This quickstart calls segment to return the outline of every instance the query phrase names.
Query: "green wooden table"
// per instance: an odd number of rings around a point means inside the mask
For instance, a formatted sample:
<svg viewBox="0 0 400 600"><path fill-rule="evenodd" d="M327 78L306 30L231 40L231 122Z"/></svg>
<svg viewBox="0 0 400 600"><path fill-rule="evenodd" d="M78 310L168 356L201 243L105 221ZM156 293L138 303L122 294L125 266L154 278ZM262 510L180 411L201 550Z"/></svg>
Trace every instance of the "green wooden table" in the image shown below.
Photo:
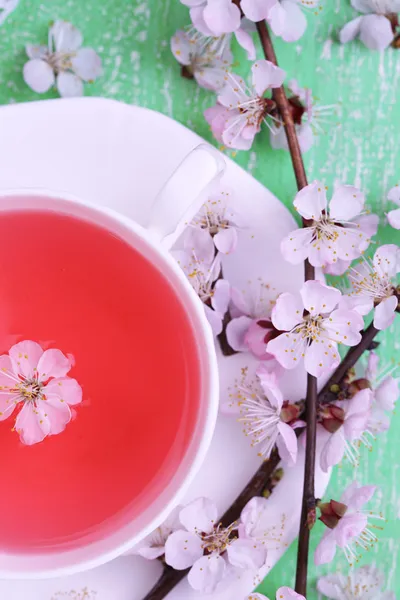
<svg viewBox="0 0 400 600"><path fill-rule="evenodd" d="M20 5L0 30L0 103L32 101L39 97L24 84L21 70L26 59L24 43L46 43L49 22L56 19L69 20L82 30L86 44L101 53L105 75L95 83L86 86L86 95L103 96L147 107L164 113L189 127L211 142L212 136L201 113L214 103L214 95L199 88L193 82L180 78L180 70L169 49L169 41L174 32L189 23L187 9L177 0L38 0L21 0ZM338 104L338 110L316 145L305 157L308 179L320 178L331 187L336 180L361 186L367 193L369 205L384 219L387 189L400 181L400 101L400 51L389 49L383 54L370 52L357 41L344 47L337 42L337 32L342 25L355 15L347 0L328 0L319 17L309 10L307 33L298 43L288 44L275 40L279 63L288 73L289 78L296 77L303 86L310 87L322 105ZM400 502L396 495L400 490L399 470L400 464L400 415L395 413L389 434L380 436L371 453L362 449L360 466L356 469L346 464L334 471L327 495L337 498L343 488L355 478L364 483L374 483L381 486L377 504L388 520L377 547L364 556L364 564L375 561L387 573L387 584L395 592L400 591L400 570L395 570L399 560ZM234 158L274 193L290 208L296 189L289 155L283 151L272 151L266 128L257 138L251 152L239 152ZM294 543L260 588L273 599L277 586L294 584L296 548ZM386 334L381 334L380 354L387 361L398 362L400 325L398 321ZM339 554L334 563L326 568L311 567L308 599L317 597L314 582L320 574L338 569L347 570L345 558ZM378 237L379 243L400 242L400 232L381 226ZM235 46L237 71L246 76L250 67L243 52ZM312 538L318 542L323 528L317 525ZM44 97L55 97L55 93L51 92Z"/></svg>

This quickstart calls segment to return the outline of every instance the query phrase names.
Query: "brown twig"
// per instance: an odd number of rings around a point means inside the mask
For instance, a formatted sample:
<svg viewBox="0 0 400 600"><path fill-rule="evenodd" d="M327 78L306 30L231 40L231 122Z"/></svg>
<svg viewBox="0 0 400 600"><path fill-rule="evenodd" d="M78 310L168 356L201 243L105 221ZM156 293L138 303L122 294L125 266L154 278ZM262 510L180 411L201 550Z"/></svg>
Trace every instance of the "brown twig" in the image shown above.
<svg viewBox="0 0 400 600"><path fill-rule="evenodd" d="M337 399L337 392L331 389L334 387L339 386L342 380L346 375L347 371L354 366L364 352L369 349L375 337L379 331L371 323L367 329L363 332L361 341L358 345L351 348L348 352L343 360L318 395L318 399L319 403L327 403Z"/></svg>
<svg viewBox="0 0 400 600"><path fill-rule="evenodd" d="M307 430L302 510L299 531L299 541L297 561L296 584L296 591L305 596L306 592L310 529L308 525L309 511L315 511L315 464L317 417L317 379L309 374L307 380L306 413ZM282 119L287 139L290 154L298 188L300 190L308 185L304 164L293 118L289 103L283 86L273 90L273 96ZM257 28L265 58L278 67L277 59L267 25L265 21L257 22ZM305 264L305 281L315 279L315 269L306 259ZM303 224L306 228L310 224L303 219Z"/></svg>
<svg viewBox="0 0 400 600"><path fill-rule="evenodd" d="M260 496L267 484L269 479L274 472L280 460L277 450L275 449L272 453L269 461L264 461L255 474L234 502L221 518L221 526L226 527L238 519L243 509L250 500L255 496ZM145 597L143 600L162 600L187 574L190 569L177 571L166 565L161 576L155 585Z"/></svg>

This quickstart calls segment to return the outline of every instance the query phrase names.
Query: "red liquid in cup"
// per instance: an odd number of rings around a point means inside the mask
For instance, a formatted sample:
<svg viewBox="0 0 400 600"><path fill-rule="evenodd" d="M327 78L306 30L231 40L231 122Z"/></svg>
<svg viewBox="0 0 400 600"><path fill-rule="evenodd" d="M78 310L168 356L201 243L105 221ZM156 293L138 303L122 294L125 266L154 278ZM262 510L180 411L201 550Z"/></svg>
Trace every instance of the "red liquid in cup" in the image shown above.
<svg viewBox="0 0 400 600"><path fill-rule="evenodd" d="M199 406L200 378L197 350L192 327L179 300L163 275L137 251L104 229L77 219L45 211L0 212L0 354L6 353L15 342L29 339L36 341L45 349L52 347L73 355L76 362L69 374L83 387L83 403L76 406L76 416L61 434L52 436L33 446L23 446L13 428L16 412L0 425L0 549L10 551L47 549L62 543L78 546L80 536L93 532L96 538L113 529L113 517L127 520L145 508L163 490L183 458L190 442Z"/></svg>

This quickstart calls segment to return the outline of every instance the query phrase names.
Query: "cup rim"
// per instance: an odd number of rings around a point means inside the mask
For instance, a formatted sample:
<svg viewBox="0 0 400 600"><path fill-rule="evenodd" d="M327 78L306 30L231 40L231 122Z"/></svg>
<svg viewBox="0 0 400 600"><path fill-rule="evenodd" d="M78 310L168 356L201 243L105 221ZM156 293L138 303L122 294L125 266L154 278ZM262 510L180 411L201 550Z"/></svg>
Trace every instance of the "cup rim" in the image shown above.
<svg viewBox="0 0 400 600"><path fill-rule="evenodd" d="M179 474L180 481L175 482L175 490L168 491L165 505L156 510L156 514L134 533L129 533L129 522L118 528L117 532L105 535L102 539L83 546L54 553L16 553L0 552L0 579L42 579L69 575L97 567L126 553L155 530L168 516L173 508L178 504L188 489L205 458L213 436L218 411L219 397L219 384L217 362L213 336L202 306L195 292L177 263L152 232L126 216L108 207L97 205L66 192L30 187L24 188L0 189L0 202L5 198L33 198L53 201L73 210L67 214L76 214L74 210L83 210L91 222L97 222L89 216L105 219L117 227L119 231L139 237L141 241L149 250L149 254L155 254L179 283L180 287L189 302L184 302L186 307L190 306L188 313L197 338L202 382L202 392L199 402L199 410L191 444L172 479L172 484ZM4 209L0 203L0 213L7 210L13 210L12 205ZM108 541L109 548L102 550L98 548ZM6 567L2 566L7 556ZM56 558L57 565L51 566ZM29 208L27 204L19 209ZM84 553L92 555L85 558ZM36 204L31 209L38 208ZM123 238L129 245L129 240Z"/></svg>

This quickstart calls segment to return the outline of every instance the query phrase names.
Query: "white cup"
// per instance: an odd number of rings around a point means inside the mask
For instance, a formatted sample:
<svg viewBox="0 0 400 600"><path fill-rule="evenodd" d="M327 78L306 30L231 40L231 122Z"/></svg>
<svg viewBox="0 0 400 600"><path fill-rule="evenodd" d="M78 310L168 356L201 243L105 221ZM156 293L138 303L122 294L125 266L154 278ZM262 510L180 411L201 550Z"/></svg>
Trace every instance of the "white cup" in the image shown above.
<svg viewBox="0 0 400 600"><path fill-rule="evenodd" d="M37 553L10 553L0 550L0 579L42 578L64 576L99 566L127 552L161 524L182 498L202 463L211 442L217 416L219 391L217 365L213 337L201 303L182 271L167 251L184 227L204 203L207 187L220 177L224 169L224 162L219 153L210 146L202 143L188 155L166 183L155 200L147 228L142 227L133 221L111 209L95 205L63 193L49 190L25 189L0 190L0 211L33 209L54 211L79 218L101 226L121 238L159 268L177 293L196 332L201 382L198 419L187 452L169 483L158 497L152 499L145 511L100 539L68 549L61 546L47 553L42 549Z"/></svg>

